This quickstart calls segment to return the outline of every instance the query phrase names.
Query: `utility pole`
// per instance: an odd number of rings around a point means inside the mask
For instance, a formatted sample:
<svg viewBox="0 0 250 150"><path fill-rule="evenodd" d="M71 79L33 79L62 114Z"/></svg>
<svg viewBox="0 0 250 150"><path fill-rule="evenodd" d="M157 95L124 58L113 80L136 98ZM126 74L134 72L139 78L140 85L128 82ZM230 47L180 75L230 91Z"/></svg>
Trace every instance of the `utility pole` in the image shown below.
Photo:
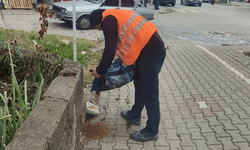
<svg viewBox="0 0 250 150"><path fill-rule="evenodd" d="M77 62L76 57L77 53L76 55L76 35L75 37L76 29L76 15L75 4L75 0L72 0L73 10L73 21L72 19L73 23L73 57L75 62Z"/></svg>

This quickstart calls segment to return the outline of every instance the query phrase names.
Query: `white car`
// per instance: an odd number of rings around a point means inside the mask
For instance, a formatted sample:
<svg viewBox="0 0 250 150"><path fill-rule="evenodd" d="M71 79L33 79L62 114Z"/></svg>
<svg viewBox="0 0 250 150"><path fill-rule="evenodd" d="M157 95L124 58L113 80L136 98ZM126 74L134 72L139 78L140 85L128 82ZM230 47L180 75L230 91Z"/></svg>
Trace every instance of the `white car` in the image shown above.
<svg viewBox="0 0 250 150"><path fill-rule="evenodd" d="M144 17L145 19L150 20L154 19L154 11L150 9L143 6L139 0L96 0L90 1L84 0L80 0L75 2L76 16L76 25L77 29L86 30L92 27L90 23L90 14L93 10L100 9L121 9L134 11ZM68 22L72 22L73 18L73 8L72 1L67 1L63 2L56 2L52 4L52 9L50 10L56 12L56 18L63 21Z"/></svg>

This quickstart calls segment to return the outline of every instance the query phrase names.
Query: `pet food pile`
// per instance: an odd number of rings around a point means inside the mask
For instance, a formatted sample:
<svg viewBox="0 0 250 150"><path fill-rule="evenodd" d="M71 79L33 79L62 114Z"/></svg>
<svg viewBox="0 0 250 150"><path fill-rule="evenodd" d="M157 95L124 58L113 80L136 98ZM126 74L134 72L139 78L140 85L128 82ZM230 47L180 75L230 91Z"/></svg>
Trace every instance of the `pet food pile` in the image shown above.
<svg viewBox="0 0 250 150"><path fill-rule="evenodd" d="M81 131L83 135L84 135L86 139L91 140L100 140L104 138L109 136L111 132L111 130L105 123L97 122L94 123L89 120L90 121L86 121L83 125Z"/></svg>

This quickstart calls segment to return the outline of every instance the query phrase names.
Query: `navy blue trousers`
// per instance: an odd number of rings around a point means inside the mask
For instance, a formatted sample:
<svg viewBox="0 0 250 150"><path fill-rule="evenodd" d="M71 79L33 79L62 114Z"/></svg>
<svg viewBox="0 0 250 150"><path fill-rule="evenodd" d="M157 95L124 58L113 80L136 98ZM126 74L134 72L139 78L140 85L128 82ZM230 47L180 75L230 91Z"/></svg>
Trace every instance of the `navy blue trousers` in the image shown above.
<svg viewBox="0 0 250 150"><path fill-rule="evenodd" d="M164 46L159 49L152 55L146 59L141 60L136 62L136 67L134 80L135 92L135 102L133 106L132 107L131 112L134 117L139 117L141 116L141 112L145 106L147 113L148 118L147 122L146 129L154 134L158 134L159 125L160 121L160 114L159 93L159 79L158 75L160 71L166 55L166 50Z"/></svg>
<svg viewBox="0 0 250 150"><path fill-rule="evenodd" d="M159 8L159 0L153 0L153 2L155 10L158 10Z"/></svg>

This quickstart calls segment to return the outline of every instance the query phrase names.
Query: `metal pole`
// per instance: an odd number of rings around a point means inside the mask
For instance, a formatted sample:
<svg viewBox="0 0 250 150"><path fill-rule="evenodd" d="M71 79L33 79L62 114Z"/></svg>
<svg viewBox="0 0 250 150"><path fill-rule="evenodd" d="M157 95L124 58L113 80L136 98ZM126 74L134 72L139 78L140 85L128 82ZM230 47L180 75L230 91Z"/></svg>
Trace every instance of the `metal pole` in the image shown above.
<svg viewBox="0 0 250 150"><path fill-rule="evenodd" d="M75 62L77 62L76 57L77 53L76 55L76 35L75 37L76 29L76 15L75 4L75 0L72 1L73 5L73 54L74 58L73 56Z"/></svg>

